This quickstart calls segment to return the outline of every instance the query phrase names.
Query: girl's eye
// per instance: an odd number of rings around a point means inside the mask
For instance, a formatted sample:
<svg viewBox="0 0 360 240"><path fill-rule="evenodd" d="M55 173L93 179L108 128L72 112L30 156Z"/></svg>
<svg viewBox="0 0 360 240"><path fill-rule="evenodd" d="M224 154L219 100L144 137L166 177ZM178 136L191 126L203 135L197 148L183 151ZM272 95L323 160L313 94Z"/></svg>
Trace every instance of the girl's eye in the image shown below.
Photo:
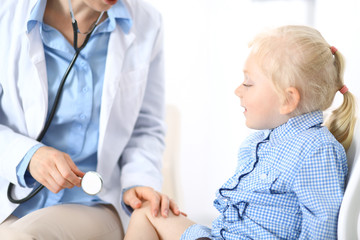
<svg viewBox="0 0 360 240"><path fill-rule="evenodd" d="M251 87L253 85L243 83L242 85L245 87Z"/></svg>

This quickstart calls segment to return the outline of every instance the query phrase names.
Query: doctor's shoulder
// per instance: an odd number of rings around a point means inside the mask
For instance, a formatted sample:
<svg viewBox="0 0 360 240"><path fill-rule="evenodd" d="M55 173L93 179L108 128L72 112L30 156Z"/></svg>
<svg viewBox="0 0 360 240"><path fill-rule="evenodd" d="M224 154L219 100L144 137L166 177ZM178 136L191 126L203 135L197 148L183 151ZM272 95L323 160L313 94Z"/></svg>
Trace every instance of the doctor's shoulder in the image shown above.
<svg viewBox="0 0 360 240"><path fill-rule="evenodd" d="M135 26L140 25L144 27L142 28L157 28L161 26L162 19L160 12L152 5L147 1L143 0L124 0L124 3L128 8L132 18Z"/></svg>

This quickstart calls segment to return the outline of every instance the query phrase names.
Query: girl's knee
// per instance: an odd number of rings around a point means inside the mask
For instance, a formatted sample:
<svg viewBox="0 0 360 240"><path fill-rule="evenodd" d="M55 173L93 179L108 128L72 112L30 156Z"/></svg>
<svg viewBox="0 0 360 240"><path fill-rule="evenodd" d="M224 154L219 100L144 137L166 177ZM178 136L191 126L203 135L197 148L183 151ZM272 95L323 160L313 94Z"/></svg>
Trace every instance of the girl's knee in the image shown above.
<svg viewBox="0 0 360 240"><path fill-rule="evenodd" d="M148 201L144 202L143 202L140 208L134 210L132 214L132 218L133 216L136 217L145 217L150 218L152 217L151 208L150 202L146 202Z"/></svg>

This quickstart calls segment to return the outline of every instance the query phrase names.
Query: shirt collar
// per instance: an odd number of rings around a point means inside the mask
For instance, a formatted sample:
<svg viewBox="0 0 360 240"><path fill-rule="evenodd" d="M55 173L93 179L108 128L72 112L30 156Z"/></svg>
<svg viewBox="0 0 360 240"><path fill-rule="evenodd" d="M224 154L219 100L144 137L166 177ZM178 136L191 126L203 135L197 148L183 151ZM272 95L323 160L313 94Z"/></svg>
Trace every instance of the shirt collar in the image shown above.
<svg viewBox="0 0 360 240"><path fill-rule="evenodd" d="M272 130L271 131L269 136L270 140L270 142L275 141L282 141L282 139L294 136L298 134L299 133L316 126L320 127L323 122L323 115L322 111L315 111L313 112L312 112L297 116L290 119L287 122Z"/></svg>
<svg viewBox="0 0 360 240"><path fill-rule="evenodd" d="M132 19L130 14L127 8L124 3L121 0L119 1L107 11L110 21L111 23L112 19L115 19L117 24L121 27L123 31L127 34L129 33L132 25Z"/></svg>
<svg viewBox="0 0 360 240"><path fill-rule="evenodd" d="M30 13L30 16L27 22L27 32L30 33L37 23L38 22L42 22L45 9L46 5L46 0L40 0L36 2Z"/></svg>
<svg viewBox="0 0 360 240"><path fill-rule="evenodd" d="M126 34L130 31L132 24L132 19L130 14L124 3L120 0L118 2L107 11L108 15L108 17L110 20L110 28L114 29L115 27L115 22L119 25ZM27 31L29 34L34 27L37 23L42 23L45 9L47 0L38 0L34 6L31 11L30 16L27 22Z"/></svg>

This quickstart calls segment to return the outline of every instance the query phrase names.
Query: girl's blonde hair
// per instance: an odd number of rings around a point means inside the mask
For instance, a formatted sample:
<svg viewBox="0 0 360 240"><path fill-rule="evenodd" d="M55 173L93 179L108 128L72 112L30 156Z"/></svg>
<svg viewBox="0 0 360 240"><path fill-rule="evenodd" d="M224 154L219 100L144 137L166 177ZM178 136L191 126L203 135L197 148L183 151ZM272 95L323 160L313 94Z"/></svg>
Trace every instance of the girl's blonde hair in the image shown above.
<svg viewBox="0 0 360 240"><path fill-rule="evenodd" d="M343 75L344 71L344 59L342 55L339 51L332 51L331 47L316 29L306 26L285 26L267 31L257 35L249 45L251 52L256 56L263 73L272 80L283 101L287 101L285 89L289 87L294 87L300 92L300 101L298 106L294 113L296 115L318 110L324 111L332 105L335 95L344 85ZM356 120L355 113L355 99L352 93L348 91L344 94L344 99L342 105L332 112L325 124L338 141L348 150L352 140Z"/></svg>

